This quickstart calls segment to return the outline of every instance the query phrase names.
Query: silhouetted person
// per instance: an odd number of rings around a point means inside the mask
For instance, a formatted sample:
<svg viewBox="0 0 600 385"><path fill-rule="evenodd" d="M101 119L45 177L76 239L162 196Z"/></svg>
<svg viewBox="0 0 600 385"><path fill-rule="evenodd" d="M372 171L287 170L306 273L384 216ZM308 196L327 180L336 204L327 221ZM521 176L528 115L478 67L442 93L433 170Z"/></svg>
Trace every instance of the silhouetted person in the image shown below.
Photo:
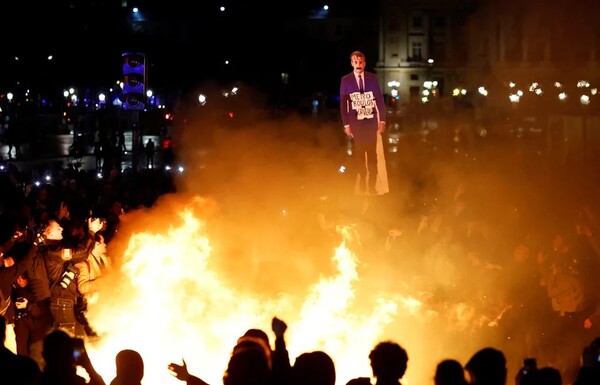
<svg viewBox="0 0 600 385"><path fill-rule="evenodd" d="M261 329L251 328L246 331L242 337L249 337L257 339L256 343L257 342L264 344L265 349L268 353L268 357L270 362L271 362L272 356L272 352L268 335L262 330Z"/></svg>
<svg viewBox="0 0 600 385"><path fill-rule="evenodd" d="M182 365L171 363L168 366L168 370L170 370L172 375L178 379L182 381L186 382L187 385L209 385L198 377L190 374L187 369L187 365L184 359L182 361Z"/></svg>
<svg viewBox="0 0 600 385"><path fill-rule="evenodd" d="M263 345L247 337L242 337L234 348L226 369L223 379L223 385L268 385L270 382L270 365L268 356Z"/></svg>
<svg viewBox="0 0 600 385"><path fill-rule="evenodd" d="M291 371L291 385L335 385L336 377L335 365L331 357L326 353L322 351L314 351L300 354L296 359Z"/></svg>
<svg viewBox="0 0 600 385"><path fill-rule="evenodd" d="M581 356L581 366L577 374L574 385L593 385L600 384L600 337L597 337L587 346L583 350Z"/></svg>
<svg viewBox="0 0 600 385"><path fill-rule="evenodd" d="M22 135L20 131L25 130L24 120L21 113L15 113L12 117L8 126L4 132L4 140L8 147L8 159L12 159L12 152L13 146L15 149L15 154L14 158L18 160L21 156L21 145Z"/></svg>
<svg viewBox="0 0 600 385"><path fill-rule="evenodd" d="M287 329L287 324L282 320L274 316L271 323L271 328L275 335L275 349L271 349L270 341L267 333L260 329L252 328L247 330L244 334L238 341L238 343L243 341L252 343L257 342L263 346L268 357L269 365L271 369L270 382L271 385L288 385L291 373L291 368L288 351L287 350L284 335Z"/></svg>
<svg viewBox="0 0 600 385"><path fill-rule="evenodd" d="M284 335L287 329L287 324L282 320L276 317L273 317L271 327L275 335L275 348L272 354L271 377L271 385L280 385L289 384L289 380L291 375L291 368L289 356L286 345Z"/></svg>
<svg viewBox="0 0 600 385"><path fill-rule="evenodd" d="M0 348L0 382L4 384L17 385L37 385L40 375L40 369L34 360L26 356L17 355L12 352L4 345L6 338L6 319L2 316L0 316L0 338L2 342L2 346Z"/></svg>
<svg viewBox="0 0 600 385"><path fill-rule="evenodd" d="M125 140L124 129L122 128L119 129L118 138L118 143L120 150L124 153L128 152L127 151Z"/></svg>
<svg viewBox="0 0 600 385"><path fill-rule="evenodd" d="M523 366L518 372L515 378L515 385L538 385L538 375L539 371L537 365L537 360L534 358L525 358L524 361Z"/></svg>
<svg viewBox="0 0 600 385"><path fill-rule="evenodd" d="M93 152L95 156L95 161L96 169L98 170L102 170L103 164L103 141L101 133L99 129L98 128L95 132L94 137L94 145Z"/></svg>
<svg viewBox="0 0 600 385"><path fill-rule="evenodd" d="M472 356L465 366L470 378L470 384L481 385L505 385L507 373L505 356L501 351L491 347L487 347L480 350Z"/></svg>
<svg viewBox="0 0 600 385"><path fill-rule="evenodd" d="M270 364L268 354L264 342L260 337L248 336L244 335L238 339L237 343L234 347L223 378L223 385L269 385L270 381ZM168 368L177 379L184 381L189 385L209 385L205 382L196 376L190 375L184 359L182 365L173 363L169 364Z"/></svg>
<svg viewBox="0 0 600 385"><path fill-rule="evenodd" d="M561 373L558 369L551 367L544 367L539 369L536 375L536 385L562 385L562 378ZM595 383L598 384L598 382Z"/></svg>
<svg viewBox="0 0 600 385"><path fill-rule="evenodd" d="M581 367L573 384L574 385L596 385L600 383L600 374L596 368L589 367Z"/></svg>
<svg viewBox="0 0 600 385"><path fill-rule="evenodd" d="M40 378L40 385L106 385L103 379L95 370L83 345L83 340L73 338L63 330L57 329L46 336L43 346L43 355L45 362L45 367ZM89 383L75 372L78 365L83 367L86 371L90 378Z"/></svg>
<svg viewBox="0 0 600 385"><path fill-rule="evenodd" d="M149 168L153 168L154 166L154 159L155 145L154 141L150 138L149 138L145 146L146 162L146 167Z"/></svg>
<svg viewBox="0 0 600 385"><path fill-rule="evenodd" d="M140 385L144 374L144 363L142 357L137 351L128 349L120 351L115 357L116 364L116 376L110 383L110 385Z"/></svg>
<svg viewBox="0 0 600 385"><path fill-rule="evenodd" d="M456 360L452 359L446 359L437 364L434 380L435 385L466 385L467 383L465 376L465 372L463 367L461 363Z"/></svg>
<svg viewBox="0 0 600 385"><path fill-rule="evenodd" d="M404 375L407 368L408 356L406 350L396 343L391 341L385 341L377 344L374 349L370 352L369 357L373 375L376 379L376 385L396 385L400 384L400 380ZM359 377L349 381L346 385L366 385L370 384L370 379L366 377Z"/></svg>

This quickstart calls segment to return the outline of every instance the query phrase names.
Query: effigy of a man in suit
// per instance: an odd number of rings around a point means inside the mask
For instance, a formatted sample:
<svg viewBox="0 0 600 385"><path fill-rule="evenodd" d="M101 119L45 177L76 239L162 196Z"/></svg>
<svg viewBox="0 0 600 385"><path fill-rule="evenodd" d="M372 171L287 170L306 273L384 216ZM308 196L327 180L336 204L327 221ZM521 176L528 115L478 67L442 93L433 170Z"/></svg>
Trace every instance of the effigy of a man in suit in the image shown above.
<svg viewBox="0 0 600 385"><path fill-rule="evenodd" d="M357 174L357 179L355 191L359 194L384 194L389 191L383 146L381 135L385 131L386 109L384 98L376 74L365 71L366 61L364 54L358 51L353 51L350 57L350 61L353 68L352 72L342 77L340 85L340 112L346 135L352 138L354 146L353 151L354 162Z"/></svg>

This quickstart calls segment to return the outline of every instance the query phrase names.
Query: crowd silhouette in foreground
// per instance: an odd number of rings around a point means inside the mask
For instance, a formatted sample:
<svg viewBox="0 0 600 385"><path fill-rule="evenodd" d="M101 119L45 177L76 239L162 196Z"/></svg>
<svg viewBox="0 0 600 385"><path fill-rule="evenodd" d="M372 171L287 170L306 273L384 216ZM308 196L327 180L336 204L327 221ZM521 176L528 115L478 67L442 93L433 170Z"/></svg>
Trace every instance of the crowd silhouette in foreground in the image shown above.
<svg viewBox="0 0 600 385"><path fill-rule="evenodd" d="M271 347L267 333L259 329L251 329L239 338L233 348L223 376L223 385L336 385L336 373L334 357L320 350L301 353L291 364L284 337L287 326L283 320L273 317L272 327L275 337L274 350ZM55 329L44 338L43 347L44 367L40 368L35 360L27 356L15 354L5 347L0 348L0 373L4 383L18 385L84 385L106 385L105 380L96 371L81 340L60 329ZM475 352L464 366L459 361L450 358L440 361L432 375L432 384L437 385L504 385L512 383L507 377L507 367L504 352L493 347L486 347ZM400 345L392 340L378 342L365 358L369 359L372 372L348 381L346 385L399 385L408 367L410 354ZM115 356L116 375L108 385L142 385L144 376L144 358L135 350L123 349ZM526 363L519 371L514 381L514 385L559 385L564 384L559 370L555 368L530 366ZM573 384L578 385L600 384L600 366L596 357L595 363L583 363ZM184 359L181 364L169 363L166 368L173 376L189 385L209 385L198 376L189 373ZM0 316L0 338L6 339L6 318ZM88 376L88 380L77 374L77 366L84 368Z"/></svg>

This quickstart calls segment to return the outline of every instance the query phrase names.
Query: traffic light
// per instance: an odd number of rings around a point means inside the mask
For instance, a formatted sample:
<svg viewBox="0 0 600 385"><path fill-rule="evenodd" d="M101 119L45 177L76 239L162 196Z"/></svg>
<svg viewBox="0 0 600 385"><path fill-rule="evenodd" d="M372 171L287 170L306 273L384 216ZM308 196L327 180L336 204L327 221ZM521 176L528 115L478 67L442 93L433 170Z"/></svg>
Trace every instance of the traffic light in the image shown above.
<svg viewBox="0 0 600 385"><path fill-rule="evenodd" d="M146 79L145 64L145 55L142 53L133 52L131 53L123 53L123 83L122 98L123 108L126 110L144 110L145 106Z"/></svg>

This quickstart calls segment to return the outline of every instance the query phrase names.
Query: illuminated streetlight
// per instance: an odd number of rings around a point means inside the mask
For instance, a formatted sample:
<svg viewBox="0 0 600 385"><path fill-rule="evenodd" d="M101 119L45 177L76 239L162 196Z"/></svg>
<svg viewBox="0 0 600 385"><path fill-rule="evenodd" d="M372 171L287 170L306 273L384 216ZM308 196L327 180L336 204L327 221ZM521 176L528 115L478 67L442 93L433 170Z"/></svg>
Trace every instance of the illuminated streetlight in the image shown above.
<svg viewBox="0 0 600 385"><path fill-rule="evenodd" d="M579 82L578 80L577 87L580 88L587 88L591 85L590 84L588 81L584 80L580 80Z"/></svg>

